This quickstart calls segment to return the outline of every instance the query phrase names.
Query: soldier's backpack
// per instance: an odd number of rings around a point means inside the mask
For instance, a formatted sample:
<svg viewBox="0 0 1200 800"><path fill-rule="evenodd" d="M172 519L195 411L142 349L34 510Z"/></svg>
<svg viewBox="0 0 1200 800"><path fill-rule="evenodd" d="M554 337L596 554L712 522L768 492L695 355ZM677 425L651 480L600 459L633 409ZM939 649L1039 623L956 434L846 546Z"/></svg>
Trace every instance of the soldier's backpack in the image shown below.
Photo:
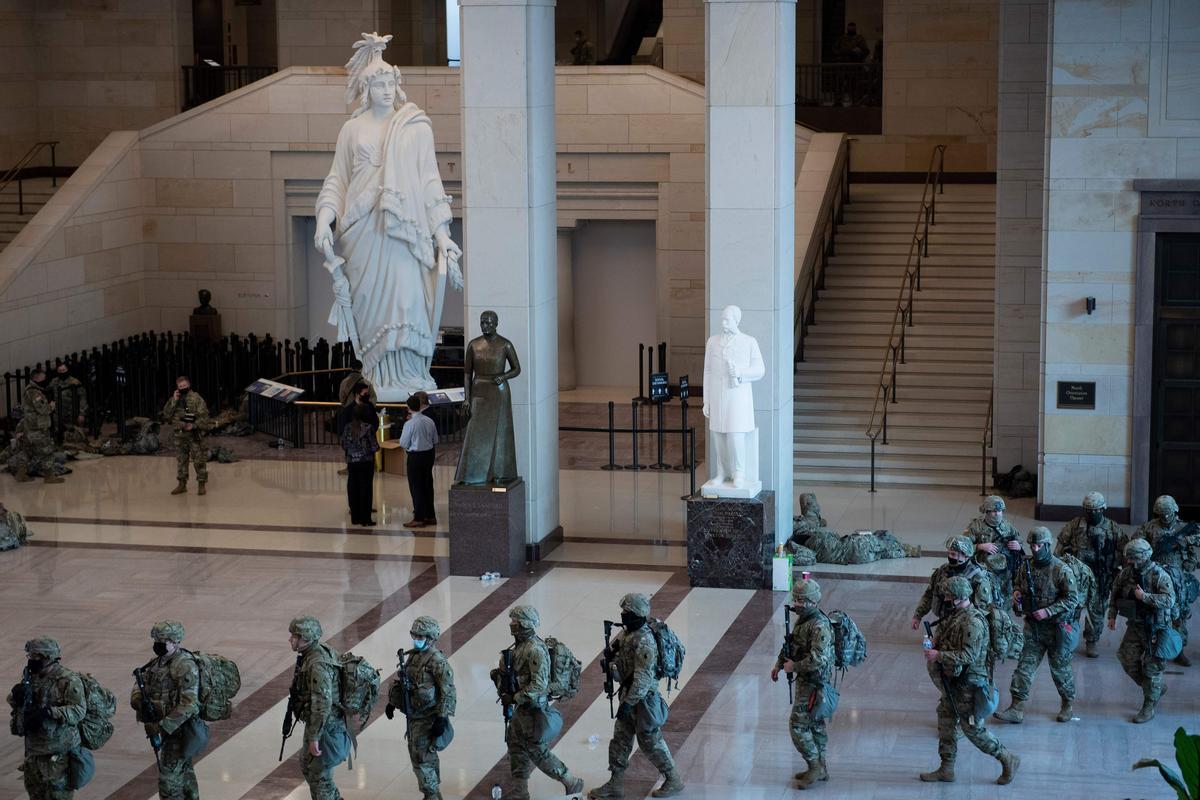
<svg viewBox="0 0 1200 800"><path fill-rule="evenodd" d="M348 652L340 655L340 706L346 714L347 722L353 717L358 716L360 730L365 725L378 698L380 683L380 672L362 657Z"/></svg>
<svg viewBox="0 0 1200 800"><path fill-rule="evenodd" d="M114 729L111 720L116 714L116 699L114 694L99 683L91 673L76 672L82 683L86 707L85 715L78 725L82 746L89 750L98 750L111 738Z"/></svg>
<svg viewBox="0 0 1200 800"><path fill-rule="evenodd" d="M1071 553L1064 553L1060 558L1072 573L1076 584L1076 608L1069 616L1073 619L1079 619L1079 611L1085 611L1095 603L1098 591L1096 578L1090 567Z"/></svg>
<svg viewBox="0 0 1200 800"><path fill-rule="evenodd" d="M1171 581L1174 597L1172 608L1165 615L1167 620L1173 621L1179 618L1185 608L1190 605L1188 597L1188 586L1187 577L1179 567L1172 564L1158 564L1167 574ZM1196 600L1193 595L1192 601Z"/></svg>
<svg viewBox="0 0 1200 800"><path fill-rule="evenodd" d="M673 680L677 689L683 665L686 649L677 636L664 621L652 617L647 624L655 640L657 649L656 670L656 680L667 679L667 693L671 692L671 685Z"/></svg>
<svg viewBox="0 0 1200 800"><path fill-rule="evenodd" d="M582 668L580 660L575 656L566 644L555 638L551 637L544 640L550 654L550 675L548 687L548 693L552 699L571 699L579 693Z"/></svg>
<svg viewBox="0 0 1200 800"><path fill-rule="evenodd" d="M212 722L228 719L231 715L233 707L233 698L241 688L240 672L235 662L217 654L195 652L184 650L196 662L199 674L199 686L198 699L200 707L199 715L202 720Z"/></svg>
<svg viewBox="0 0 1200 800"><path fill-rule="evenodd" d="M1024 641L1023 626L1017 622L1007 610L999 606L992 606L984 614L989 629L989 651L993 659L1002 660L1019 658L1023 649Z"/></svg>
<svg viewBox="0 0 1200 800"><path fill-rule="evenodd" d="M830 615L825 615L831 626L834 644L835 667L842 671L860 664L867 658L867 644L865 638L860 629L851 617L843 611L835 610Z"/></svg>

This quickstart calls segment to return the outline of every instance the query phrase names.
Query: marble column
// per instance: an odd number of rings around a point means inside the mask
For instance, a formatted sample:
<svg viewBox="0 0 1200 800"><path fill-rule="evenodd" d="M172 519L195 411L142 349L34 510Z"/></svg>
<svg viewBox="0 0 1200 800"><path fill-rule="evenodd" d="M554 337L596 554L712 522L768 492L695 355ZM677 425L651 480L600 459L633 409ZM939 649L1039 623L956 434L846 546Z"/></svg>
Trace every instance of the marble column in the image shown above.
<svg viewBox="0 0 1200 800"><path fill-rule="evenodd" d="M460 0L462 55L462 119L465 262L468 266L465 291L467 336L479 335L478 314L489 308L499 313L499 332L514 342L524 371L513 384L513 408L519 472L527 484L527 543L536 544L559 527L558 470L558 391L554 81L553 0Z"/></svg>
<svg viewBox="0 0 1200 800"><path fill-rule="evenodd" d="M790 536L793 501L793 310L795 167L794 67L795 63L795 0L705 0L707 115L706 160L707 194L706 235L706 303L708 336L718 333L721 308L733 303L744 311L740 329L757 339L766 367L766 377L754 384L755 417L759 433L759 473L765 490L775 490L775 532L780 541Z"/></svg>

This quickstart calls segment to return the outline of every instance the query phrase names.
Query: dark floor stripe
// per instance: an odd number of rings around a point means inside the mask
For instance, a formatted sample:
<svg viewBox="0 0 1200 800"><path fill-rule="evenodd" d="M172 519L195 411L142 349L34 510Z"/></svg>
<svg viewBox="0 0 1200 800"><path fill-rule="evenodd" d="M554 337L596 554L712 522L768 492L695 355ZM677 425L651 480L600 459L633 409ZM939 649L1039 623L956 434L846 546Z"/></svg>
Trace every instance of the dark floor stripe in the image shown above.
<svg viewBox="0 0 1200 800"><path fill-rule="evenodd" d="M764 628L785 600L785 593L766 590L757 590L738 616L732 623L671 705L668 722L664 728L664 735L673 754L680 751L692 731L712 704ZM639 750L631 760L626 776L625 798L645 798L660 780L659 774Z"/></svg>
<svg viewBox="0 0 1200 800"><path fill-rule="evenodd" d="M211 530L231 530L261 532L295 532L340 535L432 538L448 538L448 532L431 529L384 528L361 528L357 526L333 527L308 527L304 526L202 522L115 519L57 516L29 515L24 518L29 522L114 526L119 527L156 527Z"/></svg>
<svg viewBox="0 0 1200 800"><path fill-rule="evenodd" d="M669 539L653 538L643 539L620 537L583 536L568 536L563 539L563 544L578 543L589 543L623 545L654 546L686 547L688 542L684 539Z"/></svg>
<svg viewBox="0 0 1200 800"><path fill-rule="evenodd" d="M481 601L445 631L439 641L439 646L447 656L451 656L489 623L502 613L555 566L552 562L542 562L533 572L511 578ZM239 800L276 800L289 794L303 783L297 762L297 756L293 756L282 763L270 774L242 796ZM403 724L401 720L389 721L383 715L387 692L395 675L394 669L381 680L381 697L363 729L383 718L383 724ZM405 758L407 754L398 754L397 758Z"/></svg>
<svg viewBox="0 0 1200 800"><path fill-rule="evenodd" d="M154 545L105 542L73 542L30 539L27 544L35 547L162 552L277 557L321 558L335 560L361 560L428 563L438 561L439 557L424 555L299 551L272 549L254 549L188 546Z"/></svg>
<svg viewBox="0 0 1200 800"><path fill-rule="evenodd" d="M929 578L922 576L837 572L826 572L814 570L810 573L816 578L823 580L843 580L877 582L892 582L925 584L929 582Z"/></svg>
<svg viewBox="0 0 1200 800"><path fill-rule="evenodd" d="M562 568L611 570L616 571L647 571L672 572L686 568L675 565L663 564L658 565L650 564L625 564L605 562L587 562L549 559L544 563L550 563Z"/></svg>
<svg viewBox="0 0 1200 800"><path fill-rule="evenodd" d="M423 569L403 587L390 595L326 641L337 650L347 650L430 591L447 576L445 572L434 567ZM236 704L230 719L210 726L210 742L206 751L197 761L215 750L272 707L287 696L292 680L292 669L278 674ZM108 796L108 800L144 800L157 792L157 770L152 764L124 785Z"/></svg>
<svg viewBox="0 0 1200 800"><path fill-rule="evenodd" d="M580 691L573 699L555 704L563 717L563 733L567 732L577 722L584 712L595 700L603 695L603 676L600 664L601 656L599 655L583 668ZM665 619L670 615L691 590L690 584L686 569L677 569L670 579L651 597L653 616ZM466 796L466 800L490 800L491 788L497 784L501 785L506 793L511 792L508 760L506 755L497 762ZM598 638L602 638L602 628L591 633ZM614 606L613 615L619 615L619 609Z"/></svg>

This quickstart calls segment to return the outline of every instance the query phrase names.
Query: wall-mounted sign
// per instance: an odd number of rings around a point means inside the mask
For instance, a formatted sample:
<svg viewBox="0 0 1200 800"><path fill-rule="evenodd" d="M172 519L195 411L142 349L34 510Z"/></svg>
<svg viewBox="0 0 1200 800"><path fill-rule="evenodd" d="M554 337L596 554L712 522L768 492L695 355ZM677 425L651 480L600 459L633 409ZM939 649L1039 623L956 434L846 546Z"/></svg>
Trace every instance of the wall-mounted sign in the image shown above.
<svg viewBox="0 0 1200 800"><path fill-rule="evenodd" d="M1196 192L1161 191L1142 191L1141 196L1141 215L1146 216L1195 216L1200 215L1200 193Z"/></svg>
<svg viewBox="0 0 1200 800"><path fill-rule="evenodd" d="M1096 382L1068 381L1058 381L1057 386L1057 408L1064 409L1096 409Z"/></svg>
<svg viewBox="0 0 1200 800"><path fill-rule="evenodd" d="M650 377L650 398L652 402L660 402L669 399L669 377L667 372L660 372L658 373L652 373Z"/></svg>

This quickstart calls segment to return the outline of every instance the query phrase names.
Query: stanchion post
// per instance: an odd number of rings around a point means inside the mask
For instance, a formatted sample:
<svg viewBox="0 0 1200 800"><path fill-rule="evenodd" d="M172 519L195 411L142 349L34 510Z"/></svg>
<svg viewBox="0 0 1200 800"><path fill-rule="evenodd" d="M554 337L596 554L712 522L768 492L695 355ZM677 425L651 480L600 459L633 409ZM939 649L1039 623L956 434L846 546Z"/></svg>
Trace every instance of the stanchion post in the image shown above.
<svg viewBox="0 0 1200 800"><path fill-rule="evenodd" d="M680 428L681 440L681 462L672 469L678 471L686 471L688 468L688 427L687 423L688 401L684 397L681 401L681 424Z"/></svg>
<svg viewBox="0 0 1200 800"><path fill-rule="evenodd" d="M636 399L631 402L631 419L632 441L632 464L625 465L624 469L631 470L641 470L647 467L639 464L638 453L638 402Z"/></svg>
<svg viewBox="0 0 1200 800"><path fill-rule="evenodd" d="M638 362L638 394L634 401L637 402L646 402L644 382L644 365L645 345L639 342L638 347L639 351Z"/></svg>
<svg viewBox="0 0 1200 800"><path fill-rule="evenodd" d="M660 400L656 403L657 409L657 433L656 437L657 455L657 461L648 468L657 471L669 470L671 466L663 462L664 439L663 412L664 401Z"/></svg>
<svg viewBox="0 0 1200 800"><path fill-rule="evenodd" d="M607 471L618 470L623 469L615 463L615 436L614 413L614 401L608 401L608 436L609 458L608 463L600 468Z"/></svg>

